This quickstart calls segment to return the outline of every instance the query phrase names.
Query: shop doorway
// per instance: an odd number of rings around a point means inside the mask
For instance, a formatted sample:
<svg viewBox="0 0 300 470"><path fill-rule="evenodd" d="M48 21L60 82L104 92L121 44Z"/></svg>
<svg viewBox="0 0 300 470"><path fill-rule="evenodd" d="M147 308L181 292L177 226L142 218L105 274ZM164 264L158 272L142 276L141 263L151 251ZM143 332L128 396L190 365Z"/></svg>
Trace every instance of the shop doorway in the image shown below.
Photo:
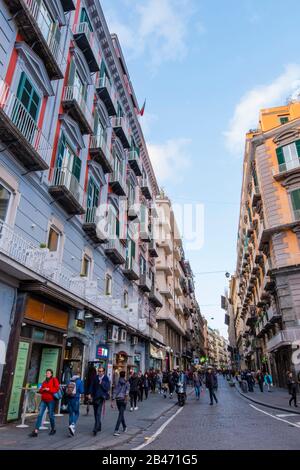
<svg viewBox="0 0 300 470"><path fill-rule="evenodd" d="M66 384L71 378L74 374L82 377L83 371L83 366L84 346L83 342L79 339L75 337L67 339L66 344L64 358L63 366L62 383Z"/></svg>

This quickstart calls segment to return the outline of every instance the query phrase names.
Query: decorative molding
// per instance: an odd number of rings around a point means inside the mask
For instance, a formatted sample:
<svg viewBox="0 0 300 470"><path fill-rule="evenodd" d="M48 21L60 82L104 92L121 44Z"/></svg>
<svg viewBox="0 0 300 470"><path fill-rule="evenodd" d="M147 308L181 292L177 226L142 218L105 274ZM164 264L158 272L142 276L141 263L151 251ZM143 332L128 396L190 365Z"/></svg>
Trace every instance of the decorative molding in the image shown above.
<svg viewBox="0 0 300 470"><path fill-rule="evenodd" d="M60 116L59 114L59 119L64 125L64 130L66 131L67 135L69 135L71 142L76 142L77 147L81 149L85 148L85 146L83 138L78 125L76 121L66 114L61 114Z"/></svg>

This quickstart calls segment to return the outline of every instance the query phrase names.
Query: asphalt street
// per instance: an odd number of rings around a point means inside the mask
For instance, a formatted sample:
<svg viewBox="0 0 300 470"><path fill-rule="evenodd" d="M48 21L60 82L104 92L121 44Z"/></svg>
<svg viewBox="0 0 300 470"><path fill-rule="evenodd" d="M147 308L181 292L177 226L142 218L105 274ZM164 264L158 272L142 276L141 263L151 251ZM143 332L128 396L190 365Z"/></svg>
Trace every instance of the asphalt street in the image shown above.
<svg viewBox="0 0 300 470"><path fill-rule="evenodd" d="M286 413L254 404L240 396L236 390L229 387L226 381L220 377L218 395L219 403L210 407L208 392L202 396L199 402L195 400L194 395L189 396L187 403L173 420L174 410L170 421L162 431L163 423L150 436L149 431L144 443L151 442L143 448L149 450L240 450L300 450L300 415L293 415L293 408L290 413ZM131 449L141 448L144 444L136 439ZM157 436L152 443L151 436Z"/></svg>

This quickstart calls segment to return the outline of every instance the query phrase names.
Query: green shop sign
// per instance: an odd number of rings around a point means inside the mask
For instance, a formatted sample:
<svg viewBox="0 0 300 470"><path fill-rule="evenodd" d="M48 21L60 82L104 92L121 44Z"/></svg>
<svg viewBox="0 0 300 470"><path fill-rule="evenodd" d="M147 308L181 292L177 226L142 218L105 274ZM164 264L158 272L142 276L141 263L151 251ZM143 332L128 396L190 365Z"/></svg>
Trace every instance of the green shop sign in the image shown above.
<svg viewBox="0 0 300 470"><path fill-rule="evenodd" d="M15 420L18 419L19 415L20 402L25 375L28 355L29 349L29 343L25 342L20 342L19 345L17 358L12 389L10 399L8 413L7 417L7 421Z"/></svg>

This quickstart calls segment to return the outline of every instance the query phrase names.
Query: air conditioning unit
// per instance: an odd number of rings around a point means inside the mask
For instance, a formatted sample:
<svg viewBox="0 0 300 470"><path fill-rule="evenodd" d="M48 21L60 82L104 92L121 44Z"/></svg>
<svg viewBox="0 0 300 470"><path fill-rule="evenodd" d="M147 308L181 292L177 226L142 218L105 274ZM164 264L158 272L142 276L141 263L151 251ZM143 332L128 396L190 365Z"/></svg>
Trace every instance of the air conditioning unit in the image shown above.
<svg viewBox="0 0 300 470"><path fill-rule="evenodd" d="M124 329L120 329L119 334L119 343L126 343L127 339L127 331Z"/></svg>
<svg viewBox="0 0 300 470"><path fill-rule="evenodd" d="M136 346L138 343L138 337L136 336L132 336L131 339L131 346Z"/></svg>
<svg viewBox="0 0 300 470"><path fill-rule="evenodd" d="M115 325L110 325L108 326L107 335L107 341L117 342L119 337L119 328Z"/></svg>

